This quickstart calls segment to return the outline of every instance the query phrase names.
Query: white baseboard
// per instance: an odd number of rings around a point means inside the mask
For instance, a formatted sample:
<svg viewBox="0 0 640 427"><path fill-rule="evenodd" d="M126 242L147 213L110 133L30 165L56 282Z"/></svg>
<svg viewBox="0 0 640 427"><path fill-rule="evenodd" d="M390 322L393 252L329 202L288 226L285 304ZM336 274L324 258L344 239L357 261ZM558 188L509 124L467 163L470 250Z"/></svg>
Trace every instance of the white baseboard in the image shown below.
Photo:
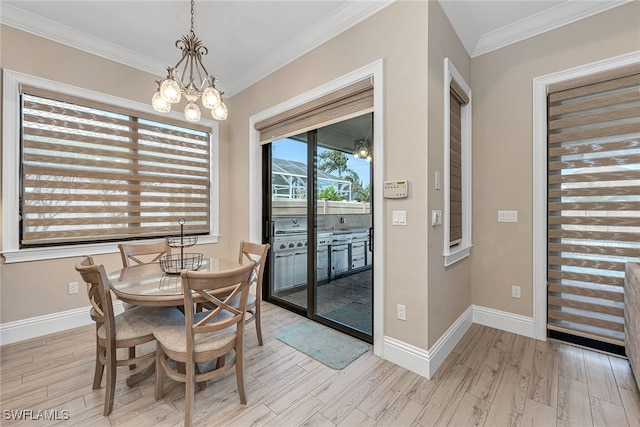
<svg viewBox="0 0 640 427"><path fill-rule="evenodd" d="M471 305L436 342L428 351L389 337L385 337L383 343L383 358L429 379L437 370L470 326L474 323L533 338L534 327L533 318L493 309L475 305Z"/></svg>
<svg viewBox="0 0 640 427"><path fill-rule="evenodd" d="M0 345L4 345L26 340L87 325L93 323L89 314L90 306L70 310L7 323L0 324ZM124 310L121 301L114 301L114 313L117 314Z"/></svg>
<svg viewBox="0 0 640 427"><path fill-rule="evenodd" d="M472 305L473 311L473 322L482 325L532 338L534 337L534 327L533 318L493 309L475 305Z"/></svg>
<svg viewBox="0 0 640 427"><path fill-rule="evenodd" d="M429 379L432 377L445 359L472 324L473 315L471 305L448 329L428 351L405 343L390 337L384 337L383 350L384 359L403 367Z"/></svg>

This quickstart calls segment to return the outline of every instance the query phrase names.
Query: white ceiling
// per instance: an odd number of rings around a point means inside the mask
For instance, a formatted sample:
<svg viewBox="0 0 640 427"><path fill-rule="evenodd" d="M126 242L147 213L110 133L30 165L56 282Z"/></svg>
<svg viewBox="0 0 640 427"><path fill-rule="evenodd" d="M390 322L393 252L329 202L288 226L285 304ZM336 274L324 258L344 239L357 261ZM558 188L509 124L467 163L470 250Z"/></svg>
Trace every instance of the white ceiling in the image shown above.
<svg viewBox="0 0 640 427"><path fill-rule="evenodd" d="M195 33L210 51L203 61L209 72L218 78L218 85L228 96L232 96L321 44L393 3L394 0L303 0L277 1L267 0L239 1L197 0L195 6ZM163 78L166 66L175 64L180 57L174 42L189 32L190 8L188 0L104 0L66 1L0 0L0 22L158 75ZM475 0L438 0L470 55L476 56L520 40L623 4L630 0L570 0L566 1L524 0L495 1Z"/></svg>

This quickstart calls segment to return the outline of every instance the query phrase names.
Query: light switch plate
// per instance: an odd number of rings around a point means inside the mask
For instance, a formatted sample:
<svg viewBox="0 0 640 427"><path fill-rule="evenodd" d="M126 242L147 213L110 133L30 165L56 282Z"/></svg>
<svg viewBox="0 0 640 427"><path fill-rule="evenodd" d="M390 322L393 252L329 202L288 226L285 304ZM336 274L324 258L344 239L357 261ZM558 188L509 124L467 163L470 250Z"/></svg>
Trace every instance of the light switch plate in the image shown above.
<svg viewBox="0 0 640 427"><path fill-rule="evenodd" d="M402 226L406 225L406 211L392 211L392 225L397 226Z"/></svg>
<svg viewBox="0 0 640 427"><path fill-rule="evenodd" d="M517 210L515 211L498 211L498 222L506 222L517 223L518 221L518 212Z"/></svg>

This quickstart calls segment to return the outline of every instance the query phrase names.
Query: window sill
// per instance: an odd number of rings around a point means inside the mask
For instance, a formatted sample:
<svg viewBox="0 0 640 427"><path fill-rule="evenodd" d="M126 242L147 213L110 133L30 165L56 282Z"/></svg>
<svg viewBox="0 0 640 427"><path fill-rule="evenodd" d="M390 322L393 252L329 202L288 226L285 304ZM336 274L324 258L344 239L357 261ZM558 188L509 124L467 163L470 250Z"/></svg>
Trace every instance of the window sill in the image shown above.
<svg viewBox="0 0 640 427"><path fill-rule="evenodd" d="M95 255L113 253L119 253L117 243L111 242L107 243L102 243L83 245L48 247L18 250L10 250L2 252L6 264L35 261L77 257L83 256L88 254ZM217 243L219 235L198 236L198 244L204 244Z"/></svg>
<svg viewBox="0 0 640 427"><path fill-rule="evenodd" d="M468 246L457 249L456 251L443 254L445 267L450 266L463 259L469 256L471 249L472 245L468 245Z"/></svg>

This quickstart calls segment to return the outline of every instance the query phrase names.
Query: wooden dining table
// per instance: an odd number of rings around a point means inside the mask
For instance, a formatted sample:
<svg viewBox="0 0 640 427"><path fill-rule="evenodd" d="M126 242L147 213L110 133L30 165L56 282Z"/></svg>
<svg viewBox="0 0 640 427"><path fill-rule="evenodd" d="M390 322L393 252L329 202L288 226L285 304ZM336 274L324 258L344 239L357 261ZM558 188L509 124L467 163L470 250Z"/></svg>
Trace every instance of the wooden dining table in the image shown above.
<svg viewBox="0 0 640 427"><path fill-rule="evenodd" d="M170 274L163 272L158 263L149 263L126 267L108 274L111 288L114 293L120 300L134 305L157 306L180 306L184 305L184 299L180 274ZM198 271L214 272L237 268L242 265L235 261L218 258L204 258Z"/></svg>

